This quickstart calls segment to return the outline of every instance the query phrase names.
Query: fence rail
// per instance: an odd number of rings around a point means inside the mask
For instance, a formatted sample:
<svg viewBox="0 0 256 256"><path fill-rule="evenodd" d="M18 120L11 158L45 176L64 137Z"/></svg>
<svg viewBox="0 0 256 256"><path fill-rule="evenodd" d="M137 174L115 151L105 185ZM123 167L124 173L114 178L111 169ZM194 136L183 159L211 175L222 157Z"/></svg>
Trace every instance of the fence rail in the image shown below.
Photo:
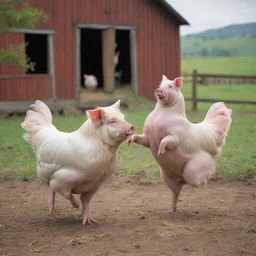
<svg viewBox="0 0 256 256"><path fill-rule="evenodd" d="M234 80L238 80L240 83L244 83L246 80L246 83L256 83L256 76L254 76L248 75L250 76L242 75L226 75L210 74L206 74L198 73L197 70L193 70L193 74L184 74L183 77L186 77L193 78L186 82L191 82L192 84L192 97L190 98L184 98L188 101L192 101L192 110L197 111L198 107L198 102L207 102L211 103L215 102L220 101L233 104L252 104L256 105L256 101L250 101L232 100L220 99L198 98L197 93L197 87L199 83L202 84L209 85L209 81L208 80L207 84L205 79L215 79L213 83L213 84L220 83L220 78L221 80L222 78L221 83L223 83L224 79L228 79L228 84L233 84L230 80L230 79Z"/></svg>

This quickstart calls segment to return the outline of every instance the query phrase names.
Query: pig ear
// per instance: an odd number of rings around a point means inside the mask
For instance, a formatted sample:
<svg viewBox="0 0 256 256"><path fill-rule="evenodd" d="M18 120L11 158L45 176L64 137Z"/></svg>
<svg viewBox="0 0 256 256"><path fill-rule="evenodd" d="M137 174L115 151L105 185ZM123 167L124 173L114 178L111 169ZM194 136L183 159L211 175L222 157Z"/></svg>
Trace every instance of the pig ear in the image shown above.
<svg viewBox="0 0 256 256"><path fill-rule="evenodd" d="M175 84L180 90L183 86L183 77L178 77L174 79Z"/></svg>
<svg viewBox="0 0 256 256"><path fill-rule="evenodd" d="M90 110L89 109L88 114L93 124L98 127L101 125L102 121L102 116L104 111L101 109L96 109L94 110Z"/></svg>
<svg viewBox="0 0 256 256"><path fill-rule="evenodd" d="M121 103L120 99L111 106L114 107L118 109L119 111L120 109L120 101Z"/></svg>
<svg viewBox="0 0 256 256"><path fill-rule="evenodd" d="M164 75L162 75L162 81L167 80L168 80L166 76Z"/></svg>

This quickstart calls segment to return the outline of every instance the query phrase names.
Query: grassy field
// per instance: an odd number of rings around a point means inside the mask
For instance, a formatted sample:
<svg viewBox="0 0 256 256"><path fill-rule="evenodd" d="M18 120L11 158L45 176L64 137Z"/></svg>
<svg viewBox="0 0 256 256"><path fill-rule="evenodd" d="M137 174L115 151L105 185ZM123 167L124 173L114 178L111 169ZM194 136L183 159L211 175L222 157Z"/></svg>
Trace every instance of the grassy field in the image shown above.
<svg viewBox="0 0 256 256"><path fill-rule="evenodd" d="M182 66L181 68L183 72L192 73L193 69L197 69L198 73L219 74L225 74L248 75L256 75L256 57L234 57L230 58L206 58L196 59L182 60ZM218 84L220 85L211 85L207 86L203 85L198 85L198 98L212 98L224 100L256 101L256 84L246 84L224 85ZM252 112L256 111L256 105L245 105L229 104L229 107L234 110L241 111L247 111ZM185 81L182 91L185 97L190 98L192 93L191 79L189 76ZM199 103L199 108L205 110L209 108L209 104L205 103ZM190 109L191 107L191 103L187 102L187 108Z"/></svg>
<svg viewBox="0 0 256 256"><path fill-rule="evenodd" d="M256 114L238 114L234 113L232 127L225 146L222 157L218 163L218 172L227 175L231 175L240 176L249 173L256 172L256 154L255 150L256 140L255 126L256 122ZM0 120L0 139L1 143L0 166L0 177L17 177L23 180L29 180L35 177L36 163L36 159L30 148L22 138L23 131L20 126L23 118L20 117L15 118ZM137 145L128 146L126 142L121 145L119 152L118 165L117 172L124 175L133 175L140 171L144 171L149 177L153 177L159 173L159 168L152 157L148 149ZM61 131L72 131L78 128L85 120L85 116L54 116L54 123ZM136 126L136 133L141 133L145 118L152 109L152 103L148 103L148 107L140 110L125 110L127 120ZM197 122L203 119L205 112L200 110L198 114L190 112L188 116L191 121Z"/></svg>
<svg viewBox="0 0 256 256"><path fill-rule="evenodd" d="M197 69L198 73L220 74L224 74L247 75L256 75L256 57L222 57L218 58L211 58L189 59L182 59L181 64L181 68L182 72L192 73L193 69Z"/></svg>
<svg viewBox="0 0 256 256"><path fill-rule="evenodd" d="M254 85L214 85L210 86L198 85L197 90L198 98L210 99L217 99L225 102L225 100L231 100L252 101L256 101L256 84ZM240 112L250 112L254 113L256 110L256 105L231 104L228 104L228 107L235 111ZM184 84L182 91L185 98L191 98L192 92L191 82L184 83ZM207 110L211 103L198 103L198 108L202 110ZM186 104L187 109L192 109L192 103L187 101Z"/></svg>

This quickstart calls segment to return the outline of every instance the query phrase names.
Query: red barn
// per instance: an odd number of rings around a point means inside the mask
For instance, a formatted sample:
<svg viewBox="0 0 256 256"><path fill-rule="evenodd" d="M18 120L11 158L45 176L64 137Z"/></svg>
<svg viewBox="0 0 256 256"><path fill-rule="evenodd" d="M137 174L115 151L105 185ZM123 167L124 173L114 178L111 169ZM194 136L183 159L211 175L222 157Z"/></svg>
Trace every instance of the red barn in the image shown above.
<svg viewBox="0 0 256 256"><path fill-rule="evenodd" d="M67 99L79 100L81 87L84 83L83 74L94 74L98 79L99 87L108 92L114 90L115 84L115 74L119 75L120 83L130 84L136 95L152 98L153 92L163 73L172 78L180 74L180 50L179 25L189 24L186 20L182 17L164 0L38 0L29 0L31 6L42 9L49 17L48 21L37 25L36 29L22 29L7 33L1 33L0 42L0 49L12 44L27 43L26 53L36 65L35 71L29 71L6 64L0 65L0 101L27 101L37 99L54 100ZM113 59L119 54L118 62Z"/></svg>

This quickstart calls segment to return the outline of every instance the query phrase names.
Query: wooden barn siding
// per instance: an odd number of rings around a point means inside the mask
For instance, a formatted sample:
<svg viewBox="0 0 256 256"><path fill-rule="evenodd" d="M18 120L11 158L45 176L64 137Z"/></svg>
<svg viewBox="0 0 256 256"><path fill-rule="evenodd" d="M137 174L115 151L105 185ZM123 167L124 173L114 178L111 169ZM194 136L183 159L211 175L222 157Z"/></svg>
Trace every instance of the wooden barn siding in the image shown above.
<svg viewBox="0 0 256 256"><path fill-rule="evenodd" d="M36 76L28 76L12 77L8 78L0 79L0 100L10 101L17 100L25 100L44 99L48 99L51 94L51 77L47 75L40 75Z"/></svg>
<svg viewBox="0 0 256 256"><path fill-rule="evenodd" d="M1 64L0 83L0 100L10 101L17 100L24 100L43 99L47 99L51 97L51 90L49 90L51 85L51 79L50 75L29 75L25 74L25 70L23 68L19 68L7 63ZM11 45L19 45L24 43L24 33L1 33L1 48L4 49Z"/></svg>
<svg viewBox="0 0 256 256"><path fill-rule="evenodd" d="M107 1L103 0L76 0L72 1L68 0L63 0L61 3L57 1L54 2L55 16L55 49L59 49L55 52L57 94L59 98L73 98L75 93L75 88L74 84L75 76L74 54L75 55L74 23L93 23L106 24L125 25L137 27L137 50L138 62L139 94L152 99L153 92L160 80L163 73L171 77L177 76L179 72L178 60L175 56L179 56L179 46L176 45L179 41L178 25L170 18L170 14L164 9L159 8L153 1L145 0L132 0L128 1L112 0ZM63 36L59 37L60 33Z"/></svg>
<svg viewBox="0 0 256 256"><path fill-rule="evenodd" d="M3 38L1 46L1 49L6 49L11 45L19 45L24 43L24 35L20 33L9 33L5 32L4 34L2 31L1 36L1 38ZM7 74L11 75L24 74L24 69L22 68L18 68L8 63L3 63L2 66L1 74Z"/></svg>
<svg viewBox="0 0 256 256"><path fill-rule="evenodd" d="M138 65L139 87L139 94L147 97L153 99L153 92L158 85L161 79L161 75L164 74L171 78L176 77L179 73L179 63L176 57L179 57L179 32L179 28L172 19L171 20L168 12L157 7L155 3L151 1L146 1L148 4L143 4L140 0L141 3L138 7L138 17L141 17L138 21L139 26L138 33L138 45L137 49L138 55Z"/></svg>
<svg viewBox="0 0 256 256"><path fill-rule="evenodd" d="M17 100L24 100L45 99L49 99L51 96L51 75L30 75L25 74L25 70L22 68L17 68L12 65L6 63L0 66L0 75L4 76L4 78L0 78L0 100L10 101ZM1 33L1 37L0 46L1 49L7 48L11 44L15 45L24 44L24 33ZM43 8L47 13L49 17L48 21L45 22L38 25L38 27L47 29L53 27L53 11L52 4L55 0L48 0L46 1L41 1L43 4ZM34 1L31 1L33 6Z"/></svg>
<svg viewBox="0 0 256 256"><path fill-rule="evenodd" d="M158 85L162 74L166 74L168 77L172 78L179 75L179 28L175 21L165 9L159 7L155 2L148 0L74 0L39 0L35 1L31 0L31 5L41 8L48 14L49 20L45 23L40 24L36 27L54 30L54 41L56 86L57 98L75 98L75 46L74 23L92 23L122 25L133 26L137 28L137 59L139 94L147 97L153 99L153 91Z"/></svg>

